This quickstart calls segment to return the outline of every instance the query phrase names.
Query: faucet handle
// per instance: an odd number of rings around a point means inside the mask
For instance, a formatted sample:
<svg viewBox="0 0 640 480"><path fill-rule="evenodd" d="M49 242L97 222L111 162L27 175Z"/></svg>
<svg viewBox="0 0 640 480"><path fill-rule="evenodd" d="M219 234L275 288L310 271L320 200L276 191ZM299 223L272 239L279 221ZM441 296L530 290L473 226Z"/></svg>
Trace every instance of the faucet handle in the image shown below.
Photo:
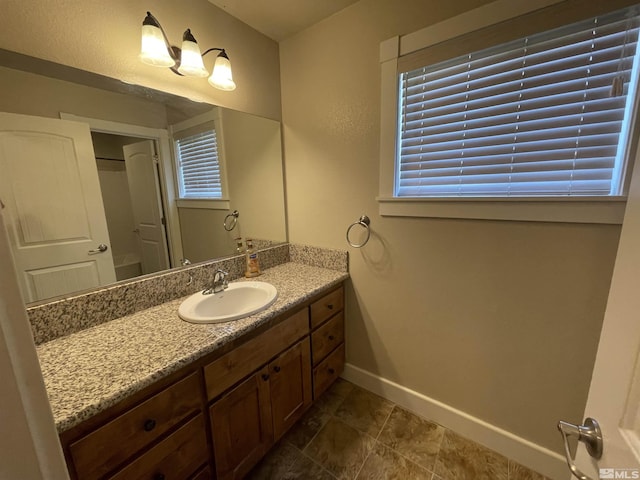
<svg viewBox="0 0 640 480"><path fill-rule="evenodd" d="M228 288L228 272L220 269L216 269L211 286L202 292L205 295L218 293Z"/></svg>
<svg viewBox="0 0 640 480"><path fill-rule="evenodd" d="M226 279L227 275L228 277L228 272L225 271L221 269L217 269L215 272L214 277L220 279Z"/></svg>
<svg viewBox="0 0 640 480"><path fill-rule="evenodd" d="M228 272L225 271L221 269L217 269L214 275L214 283L216 283L221 282L222 284L223 289L229 288L228 287Z"/></svg>

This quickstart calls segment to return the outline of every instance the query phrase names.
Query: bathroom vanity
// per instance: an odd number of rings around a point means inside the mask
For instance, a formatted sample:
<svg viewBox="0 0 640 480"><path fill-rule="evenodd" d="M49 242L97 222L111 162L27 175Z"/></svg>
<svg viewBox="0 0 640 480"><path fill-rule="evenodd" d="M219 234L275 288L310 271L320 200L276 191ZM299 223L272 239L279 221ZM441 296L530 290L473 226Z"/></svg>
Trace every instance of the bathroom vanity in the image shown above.
<svg viewBox="0 0 640 480"><path fill-rule="evenodd" d="M344 363L344 282L347 273L295 263L286 263L266 271L260 279L276 285L279 296L275 304L263 312L240 320L212 325L193 325L178 319L177 310L181 298L37 346L44 376L70 474L73 479L113 478L118 479L238 479L243 477L288 430L341 373Z"/></svg>

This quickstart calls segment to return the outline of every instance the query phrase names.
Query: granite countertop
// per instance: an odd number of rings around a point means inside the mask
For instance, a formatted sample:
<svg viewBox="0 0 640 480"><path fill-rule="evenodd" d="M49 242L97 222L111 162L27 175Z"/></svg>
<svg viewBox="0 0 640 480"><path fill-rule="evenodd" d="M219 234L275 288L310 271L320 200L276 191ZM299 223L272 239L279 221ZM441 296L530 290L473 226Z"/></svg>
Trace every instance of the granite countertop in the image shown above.
<svg viewBox="0 0 640 480"><path fill-rule="evenodd" d="M39 345L37 350L44 379L58 432L63 432L134 393L261 325L283 312L302 303L318 293L347 279L347 273L295 263L286 263L264 271L256 280L272 283L278 290L278 299L269 309L243 319L217 324L191 324L180 319L177 313L178 307L184 298L175 300Z"/></svg>

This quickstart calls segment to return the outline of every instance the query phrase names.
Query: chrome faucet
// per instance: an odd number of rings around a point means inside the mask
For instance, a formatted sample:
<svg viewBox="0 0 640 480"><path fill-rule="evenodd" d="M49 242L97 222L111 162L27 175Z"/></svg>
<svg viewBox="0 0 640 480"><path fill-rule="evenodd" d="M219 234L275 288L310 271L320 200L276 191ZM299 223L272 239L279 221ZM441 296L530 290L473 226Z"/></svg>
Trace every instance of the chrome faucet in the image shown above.
<svg viewBox="0 0 640 480"><path fill-rule="evenodd" d="M203 293L205 295L218 293L223 291L228 288L228 273L220 269L217 269L214 275L213 281L210 287L204 290Z"/></svg>

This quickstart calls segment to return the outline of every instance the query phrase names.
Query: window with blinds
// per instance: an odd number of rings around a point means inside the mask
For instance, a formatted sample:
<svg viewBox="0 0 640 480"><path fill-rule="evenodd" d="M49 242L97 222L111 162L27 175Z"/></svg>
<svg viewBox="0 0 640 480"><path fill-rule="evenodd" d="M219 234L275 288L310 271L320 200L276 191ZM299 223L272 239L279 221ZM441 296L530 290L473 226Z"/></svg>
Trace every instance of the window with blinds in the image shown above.
<svg viewBox="0 0 640 480"><path fill-rule="evenodd" d="M215 128L182 138L176 140L176 149L178 160L178 170L180 198L187 199L217 199L222 198L222 189L221 172Z"/></svg>
<svg viewBox="0 0 640 480"><path fill-rule="evenodd" d="M399 115L395 187L395 197L477 197L596 196L621 195L637 86L638 69L637 48L639 21L637 9L626 9L609 14L399 74Z"/></svg>

